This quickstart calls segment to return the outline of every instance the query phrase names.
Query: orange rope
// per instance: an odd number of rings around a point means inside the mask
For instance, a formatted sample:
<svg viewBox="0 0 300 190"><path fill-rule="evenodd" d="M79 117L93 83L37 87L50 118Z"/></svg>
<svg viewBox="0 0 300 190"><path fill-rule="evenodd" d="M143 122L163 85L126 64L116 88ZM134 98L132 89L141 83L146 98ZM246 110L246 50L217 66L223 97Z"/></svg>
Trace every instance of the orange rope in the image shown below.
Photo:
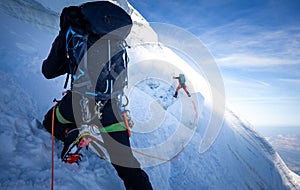
<svg viewBox="0 0 300 190"><path fill-rule="evenodd" d="M52 114L52 128L51 132L52 136L52 171L51 169L52 173L51 186L51 190L55 189L54 188L54 121L55 111L57 104L53 107Z"/></svg>
<svg viewBox="0 0 300 190"><path fill-rule="evenodd" d="M151 158L162 161L166 162L170 162L178 157L180 153L181 154L182 153L185 147L184 146L183 144L181 149L176 155L169 159L164 158L152 155L138 151L139 150L132 149L132 151L138 154Z"/></svg>
<svg viewBox="0 0 300 190"><path fill-rule="evenodd" d="M123 111L123 117L127 131L129 138L131 135L131 133L128 121L126 115L125 111L124 113Z"/></svg>
<svg viewBox="0 0 300 190"><path fill-rule="evenodd" d="M181 154L185 148L185 147L183 144L181 149L176 155L169 159L164 158L148 154L134 149L132 149L132 151L138 154L154 159L167 162L170 162L175 159L180 155L178 154ZM192 100L193 107L195 112L195 115L194 120L192 126L194 126L195 127L197 123L196 123L198 116L199 113L198 112L195 102Z"/></svg>

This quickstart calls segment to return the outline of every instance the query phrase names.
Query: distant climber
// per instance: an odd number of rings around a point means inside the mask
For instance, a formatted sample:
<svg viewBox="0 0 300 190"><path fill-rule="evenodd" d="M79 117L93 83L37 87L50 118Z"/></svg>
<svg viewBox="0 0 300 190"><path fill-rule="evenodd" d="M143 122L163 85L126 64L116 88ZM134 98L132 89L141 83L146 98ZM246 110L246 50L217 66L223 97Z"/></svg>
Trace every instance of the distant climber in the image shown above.
<svg viewBox="0 0 300 190"><path fill-rule="evenodd" d="M186 93L190 98L191 96L188 90L187 90L185 82L186 82L185 77L185 75L183 74L179 74L179 76L177 77L173 77L173 79L178 79L179 85L178 83L178 87L176 89L175 93L173 97L177 98L179 89L182 88L183 88Z"/></svg>

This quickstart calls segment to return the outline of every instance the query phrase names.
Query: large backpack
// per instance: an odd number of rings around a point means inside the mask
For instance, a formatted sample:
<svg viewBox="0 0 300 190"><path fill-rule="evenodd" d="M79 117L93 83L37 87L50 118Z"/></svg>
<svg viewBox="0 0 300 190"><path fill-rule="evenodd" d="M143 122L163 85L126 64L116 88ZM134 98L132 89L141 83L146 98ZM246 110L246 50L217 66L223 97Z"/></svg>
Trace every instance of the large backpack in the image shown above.
<svg viewBox="0 0 300 190"><path fill-rule="evenodd" d="M179 74L179 77L180 83L184 84L186 81L184 74Z"/></svg>
<svg viewBox="0 0 300 190"><path fill-rule="evenodd" d="M125 39L128 35L132 26L132 21L130 16L121 8L107 1L99 1L86 3L78 7L73 6L64 19L63 27L66 29L66 52L69 62L69 73L71 76L71 91L79 96L80 102L84 98L89 98L94 101L101 102L102 108L108 100L119 98L119 100L124 88L127 84L127 74L128 58L126 50L127 45ZM84 117L83 122L87 123L91 120L91 116ZM68 82L66 79L65 87Z"/></svg>

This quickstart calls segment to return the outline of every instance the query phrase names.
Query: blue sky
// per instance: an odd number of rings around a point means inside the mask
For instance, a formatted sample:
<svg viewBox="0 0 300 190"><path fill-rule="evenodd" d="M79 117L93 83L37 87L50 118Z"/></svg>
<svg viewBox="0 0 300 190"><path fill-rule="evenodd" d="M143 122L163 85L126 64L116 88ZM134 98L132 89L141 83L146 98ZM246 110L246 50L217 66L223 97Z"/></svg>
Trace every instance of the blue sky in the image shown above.
<svg viewBox="0 0 300 190"><path fill-rule="evenodd" d="M149 22L160 22L172 24L181 27L195 35L206 45L214 57L221 70L224 80L227 100L231 103L234 109L240 113L252 124L256 127L265 126L300 126L300 6L300 1L294 0L208 0L166 0L162 1L158 0L128 0Z"/></svg>

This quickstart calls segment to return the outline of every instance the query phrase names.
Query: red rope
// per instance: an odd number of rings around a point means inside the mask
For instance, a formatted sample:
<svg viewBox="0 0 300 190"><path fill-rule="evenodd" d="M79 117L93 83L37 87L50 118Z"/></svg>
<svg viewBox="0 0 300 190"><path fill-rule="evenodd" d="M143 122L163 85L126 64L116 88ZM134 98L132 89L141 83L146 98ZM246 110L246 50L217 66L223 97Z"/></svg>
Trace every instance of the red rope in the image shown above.
<svg viewBox="0 0 300 190"><path fill-rule="evenodd" d="M52 128L51 132L52 136L52 166L51 173L52 171L51 186L51 190L55 189L54 188L54 122L55 114L56 104L53 108L52 113Z"/></svg>

